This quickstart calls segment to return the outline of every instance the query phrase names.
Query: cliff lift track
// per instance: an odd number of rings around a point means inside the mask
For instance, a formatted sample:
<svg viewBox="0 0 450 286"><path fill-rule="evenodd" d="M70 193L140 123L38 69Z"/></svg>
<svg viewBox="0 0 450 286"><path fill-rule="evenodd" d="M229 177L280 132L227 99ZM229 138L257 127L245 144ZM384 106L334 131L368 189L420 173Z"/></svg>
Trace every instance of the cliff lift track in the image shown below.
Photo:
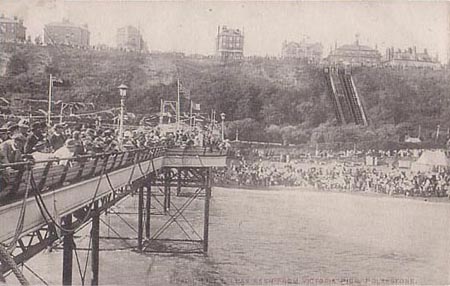
<svg viewBox="0 0 450 286"><path fill-rule="evenodd" d="M368 126L368 121L364 107L362 103L351 74L343 69L332 67L325 68L327 85L329 89L329 93L337 120L339 124L347 124L353 122L358 125Z"/></svg>

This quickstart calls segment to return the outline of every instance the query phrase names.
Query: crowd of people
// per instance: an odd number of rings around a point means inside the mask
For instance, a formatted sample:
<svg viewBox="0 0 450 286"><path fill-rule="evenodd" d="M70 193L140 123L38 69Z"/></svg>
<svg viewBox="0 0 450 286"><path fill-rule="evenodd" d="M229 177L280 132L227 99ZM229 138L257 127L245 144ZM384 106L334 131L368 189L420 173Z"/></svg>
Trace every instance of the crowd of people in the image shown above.
<svg viewBox="0 0 450 286"><path fill-rule="evenodd" d="M356 192L370 192L397 195L427 197L450 197L450 172L442 169L438 172L426 172L403 170L396 168L365 166L347 166L343 163L333 162L318 164L307 163L297 160L286 163L263 161L258 161L250 163L242 159L235 164L228 168L218 172L216 176L216 182L222 185L263 187L276 186L288 186L311 187L321 190Z"/></svg>
<svg viewBox="0 0 450 286"><path fill-rule="evenodd" d="M91 125L59 123L48 129L45 123L37 122L29 123L27 119L22 119L18 122L10 121L6 122L0 129L0 165L15 163L27 160L33 160L57 158L67 158L80 155L88 155L101 153L116 152L134 149L160 146L171 147L179 146L179 147L202 146L212 149L223 145L218 136L210 131L207 126L191 128L174 132L162 132L159 128L141 127L125 131L120 145L117 129Z"/></svg>

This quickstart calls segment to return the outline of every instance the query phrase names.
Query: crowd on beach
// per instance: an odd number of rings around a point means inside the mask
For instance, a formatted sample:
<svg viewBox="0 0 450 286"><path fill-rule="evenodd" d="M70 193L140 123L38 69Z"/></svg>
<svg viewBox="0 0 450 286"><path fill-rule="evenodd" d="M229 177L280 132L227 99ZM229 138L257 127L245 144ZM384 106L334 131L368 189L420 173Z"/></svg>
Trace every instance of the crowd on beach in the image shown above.
<svg viewBox="0 0 450 286"><path fill-rule="evenodd" d="M450 172L444 169L433 172L425 172L406 170L390 167L367 166L361 163L356 166L345 163L339 160L323 160L319 162L313 162L302 160L293 160L287 163L276 162L265 160L258 160L254 162L249 162L242 158L228 168L217 172L216 182L221 185L246 186L258 187L285 186L311 187L317 189L327 191L365 192L380 193L391 195L397 195L427 197L450 197Z"/></svg>
<svg viewBox="0 0 450 286"><path fill-rule="evenodd" d="M0 129L0 165L20 162L26 160L33 160L59 158L67 158L82 155L91 155L101 153L115 152L160 146L169 147L180 147L187 148L191 146L203 146L211 149L223 147L219 137L211 132L207 126L191 128L170 133L162 133L158 127L145 127L128 130L123 133L123 138L120 145L117 129L91 125L58 123L51 128L47 127L45 123L35 122L31 124L25 118L17 122L11 121L6 122Z"/></svg>

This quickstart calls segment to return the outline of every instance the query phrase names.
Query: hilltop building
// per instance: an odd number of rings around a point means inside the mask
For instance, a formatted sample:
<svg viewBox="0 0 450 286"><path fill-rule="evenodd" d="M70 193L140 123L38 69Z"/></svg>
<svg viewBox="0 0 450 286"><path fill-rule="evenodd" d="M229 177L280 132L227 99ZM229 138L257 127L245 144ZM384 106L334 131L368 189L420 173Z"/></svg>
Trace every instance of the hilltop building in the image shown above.
<svg viewBox="0 0 450 286"><path fill-rule="evenodd" d="M428 54L427 49L424 49L423 53L417 52L416 47L409 48L403 51L399 49L397 51L393 47L386 49L386 55L383 64L384 66L406 68L412 67L417 68L423 68L440 69L441 65L437 57L435 58Z"/></svg>
<svg viewBox="0 0 450 286"><path fill-rule="evenodd" d="M90 44L90 33L88 29L87 25L80 26L72 23L66 19L61 22L57 22L51 23L46 25L44 29L44 43L48 45L65 45L79 47L88 47Z"/></svg>
<svg viewBox="0 0 450 286"><path fill-rule="evenodd" d="M306 60L310 63L318 63L321 61L323 52L323 47L321 43L307 43L305 40L299 43L295 42L290 42L284 41L282 47L282 58L289 59L301 59Z"/></svg>
<svg viewBox="0 0 450 286"><path fill-rule="evenodd" d="M5 17L3 14L0 17L0 42L25 42L26 38L26 29L23 24L23 20L16 17L12 18L13 19Z"/></svg>
<svg viewBox="0 0 450 286"><path fill-rule="evenodd" d="M122 49L128 51L144 51L147 49L144 41L140 32L136 27L130 26L126 26L118 29L117 32L116 38L117 44L117 48Z"/></svg>
<svg viewBox="0 0 450 286"><path fill-rule="evenodd" d="M360 45L358 35L354 44L349 44L334 48L336 49L332 51L326 60L331 64L338 65L340 64L354 66L379 66L381 63L381 55L378 50L364 45Z"/></svg>
<svg viewBox="0 0 450 286"><path fill-rule="evenodd" d="M244 34L242 30L236 29L231 29L224 26L218 26L216 41L216 55L222 60L239 59L243 59L244 45Z"/></svg>

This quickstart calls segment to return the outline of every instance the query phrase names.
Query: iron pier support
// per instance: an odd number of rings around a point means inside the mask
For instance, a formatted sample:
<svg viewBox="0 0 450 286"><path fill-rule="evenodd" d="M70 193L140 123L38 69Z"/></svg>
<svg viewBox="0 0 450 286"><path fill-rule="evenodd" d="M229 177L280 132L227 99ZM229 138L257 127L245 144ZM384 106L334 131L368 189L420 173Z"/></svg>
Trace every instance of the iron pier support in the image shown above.
<svg viewBox="0 0 450 286"><path fill-rule="evenodd" d="M144 189L142 186L138 188L138 250L141 251L142 251L143 247L143 222L144 198Z"/></svg>
<svg viewBox="0 0 450 286"><path fill-rule="evenodd" d="M167 214L170 209L170 191L171 193L170 186L171 179L170 176L170 172L168 168L165 168L164 173L164 214Z"/></svg>
<svg viewBox="0 0 450 286"><path fill-rule="evenodd" d="M145 229L145 235L146 239L149 239L150 237L150 228L151 202L151 181L149 181L146 186L146 210Z"/></svg>
<svg viewBox="0 0 450 286"><path fill-rule="evenodd" d="M181 168L177 168L177 196L179 196L181 192L182 182L182 178L181 173L182 175L182 170Z"/></svg>
<svg viewBox="0 0 450 286"><path fill-rule="evenodd" d="M91 238L92 240L92 260L91 264L92 272L91 285L98 285L99 283L99 244L100 242L99 237L100 219L100 215L98 211L98 201L94 201L94 208L93 210L94 214L92 220Z"/></svg>
<svg viewBox="0 0 450 286"><path fill-rule="evenodd" d="M63 266L62 281L62 285L72 285L73 260L73 250L74 246L73 233L64 233L63 244ZM66 229L72 228L72 215L68 213L63 219L63 224Z"/></svg>
<svg viewBox="0 0 450 286"><path fill-rule="evenodd" d="M205 199L204 214L203 245L203 254L207 254L208 250L209 230L209 219L211 191L211 168L207 168L205 171Z"/></svg>

